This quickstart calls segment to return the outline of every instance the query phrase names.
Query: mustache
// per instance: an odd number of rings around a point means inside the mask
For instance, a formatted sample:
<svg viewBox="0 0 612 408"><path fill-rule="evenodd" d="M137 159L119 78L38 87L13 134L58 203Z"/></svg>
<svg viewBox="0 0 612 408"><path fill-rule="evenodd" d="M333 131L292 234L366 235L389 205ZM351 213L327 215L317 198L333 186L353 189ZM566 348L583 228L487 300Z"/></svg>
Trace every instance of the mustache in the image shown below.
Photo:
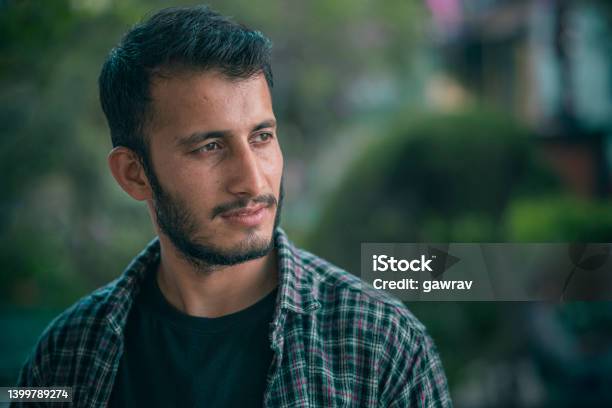
<svg viewBox="0 0 612 408"><path fill-rule="evenodd" d="M236 201L229 203L221 204L213 208L212 213L211 219L225 212L244 208L248 207L249 203L257 204L261 203L266 204L267 207L279 205L277 199L273 195L269 194L267 195L263 195L253 198L248 198L240 199Z"/></svg>

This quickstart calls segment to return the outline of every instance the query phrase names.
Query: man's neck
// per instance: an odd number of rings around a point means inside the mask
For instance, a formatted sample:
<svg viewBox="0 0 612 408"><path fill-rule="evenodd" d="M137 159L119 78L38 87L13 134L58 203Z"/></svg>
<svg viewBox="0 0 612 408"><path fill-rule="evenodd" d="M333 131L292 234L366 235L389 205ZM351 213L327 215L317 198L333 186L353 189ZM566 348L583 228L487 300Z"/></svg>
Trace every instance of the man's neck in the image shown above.
<svg viewBox="0 0 612 408"><path fill-rule="evenodd" d="M156 275L157 282L162 293L169 303L182 312L192 316L213 318L237 312L255 303L273 290L278 285L277 258L276 250L272 250L269 254L261 258L235 265L225 267L209 272L202 272L178 254L176 248L160 235L161 253L160 261Z"/></svg>

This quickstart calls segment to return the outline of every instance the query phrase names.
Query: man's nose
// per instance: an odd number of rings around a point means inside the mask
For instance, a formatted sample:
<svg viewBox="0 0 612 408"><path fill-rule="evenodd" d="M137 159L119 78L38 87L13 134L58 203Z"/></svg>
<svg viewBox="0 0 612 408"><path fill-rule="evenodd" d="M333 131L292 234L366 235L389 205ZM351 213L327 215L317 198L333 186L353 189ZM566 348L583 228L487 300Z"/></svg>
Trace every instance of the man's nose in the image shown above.
<svg viewBox="0 0 612 408"><path fill-rule="evenodd" d="M229 182L227 187L230 193L242 196L255 197L265 193L265 179L260 160L257 155L253 150L249 144L245 146L241 146L235 149L233 154L231 166L228 170L229 174Z"/></svg>

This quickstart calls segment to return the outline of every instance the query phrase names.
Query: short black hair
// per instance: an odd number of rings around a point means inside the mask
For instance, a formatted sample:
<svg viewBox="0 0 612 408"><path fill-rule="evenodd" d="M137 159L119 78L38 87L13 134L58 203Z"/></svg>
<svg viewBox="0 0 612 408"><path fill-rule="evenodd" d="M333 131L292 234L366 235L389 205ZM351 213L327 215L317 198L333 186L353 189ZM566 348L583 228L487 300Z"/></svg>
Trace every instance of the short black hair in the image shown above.
<svg viewBox="0 0 612 408"><path fill-rule="evenodd" d="M150 85L152 77L162 70L166 72L173 69L216 70L231 79L246 79L263 72L269 87L272 88L271 54L271 41L259 31L252 30L204 6L166 8L159 11L130 29L116 47L112 49L103 65L99 78L100 101L109 125L113 147L122 146L129 148L136 153L147 169L151 164L149 160L148 141L143 133L151 100Z"/></svg>

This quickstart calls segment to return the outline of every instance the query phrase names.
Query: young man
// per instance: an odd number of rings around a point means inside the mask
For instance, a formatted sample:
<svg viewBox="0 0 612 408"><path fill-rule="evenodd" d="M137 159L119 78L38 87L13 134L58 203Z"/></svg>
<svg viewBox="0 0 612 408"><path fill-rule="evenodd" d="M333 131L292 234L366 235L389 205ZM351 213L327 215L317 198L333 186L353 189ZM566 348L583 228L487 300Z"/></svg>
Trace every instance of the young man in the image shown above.
<svg viewBox="0 0 612 408"><path fill-rule="evenodd" d="M447 407L451 405L444 373L434 345L423 327L399 301L362 284L359 279L313 255L294 247L278 226L283 196L282 179L283 163L271 98L270 42L260 33L246 28L204 7L164 9L130 30L104 63L99 81L101 104L108 120L114 148L108 156L109 167L117 182L132 198L146 202L158 236L138 255L119 278L77 302L51 323L21 371L19 386L73 386L74 407L130 406L249 407L329 407L344 406L417 407Z"/></svg>

